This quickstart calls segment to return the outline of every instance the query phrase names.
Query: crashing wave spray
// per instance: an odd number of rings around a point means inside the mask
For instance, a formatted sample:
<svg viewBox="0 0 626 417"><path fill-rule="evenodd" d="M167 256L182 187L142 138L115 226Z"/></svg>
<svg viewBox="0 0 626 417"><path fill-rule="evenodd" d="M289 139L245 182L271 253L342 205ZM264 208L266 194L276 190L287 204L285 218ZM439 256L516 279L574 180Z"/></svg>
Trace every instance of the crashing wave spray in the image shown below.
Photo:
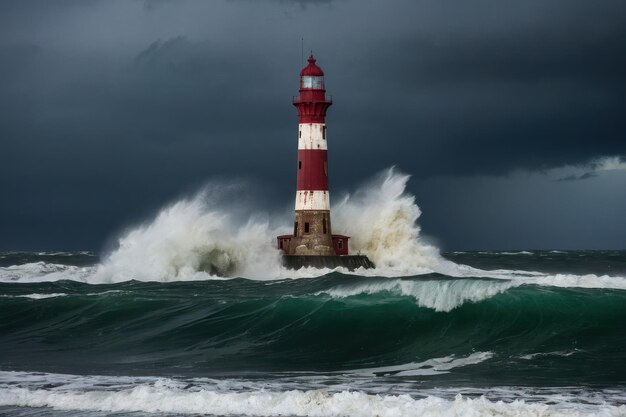
<svg viewBox="0 0 626 417"><path fill-rule="evenodd" d="M271 245L273 232L269 229L269 221L250 215L243 222L238 207L227 201L236 186L210 184L193 197L179 201L163 209L152 222L137 227L119 239L119 248L110 254L98 269L94 279L103 282L114 282L130 280L155 281L169 281L203 279L211 277L281 277L280 254Z"/></svg>
<svg viewBox="0 0 626 417"><path fill-rule="evenodd" d="M118 282L132 279L166 281L204 279L211 277L242 277L256 279L277 279L289 277L318 276L329 270L303 269L299 271L288 271L281 266L280 252L273 246L273 236L279 231L271 229L269 219L259 220L258 213L250 214L241 209L242 204L228 201L236 186L210 184L194 197L179 201L165 208L151 222L135 228L119 239L119 248L110 254L98 269L94 279L100 282ZM419 238L420 229L416 222L421 213L413 196L404 193L409 175L399 174L392 167L350 195L346 195L334 208L336 228L352 236L352 248L369 256L378 267L369 274L384 275L402 275L430 272L443 261L436 248L422 243ZM282 218L277 224L285 223Z"/></svg>
<svg viewBox="0 0 626 417"><path fill-rule="evenodd" d="M366 255L376 264L375 274L416 274L430 272L438 267L443 260L439 255L438 249L423 242L420 237L420 228L417 221L421 213L414 196L406 193L406 184L411 176L397 172L393 167L384 171L368 183L360 188L352 195L346 195L333 209L334 217L337 231L351 236L351 248Z"/></svg>

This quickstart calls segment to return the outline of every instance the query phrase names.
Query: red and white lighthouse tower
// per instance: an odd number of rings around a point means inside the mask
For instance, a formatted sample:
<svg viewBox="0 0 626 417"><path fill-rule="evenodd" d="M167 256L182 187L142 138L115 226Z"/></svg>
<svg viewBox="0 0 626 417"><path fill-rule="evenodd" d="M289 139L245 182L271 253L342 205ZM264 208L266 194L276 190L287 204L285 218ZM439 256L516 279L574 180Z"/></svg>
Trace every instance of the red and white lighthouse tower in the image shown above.
<svg viewBox="0 0 626 417"><path fill-rule="evenodd" d="M330 200L328 181L328 150L325 117L327 109L332 105L332 99L326 96L323 71L317 64L312 54L308 59L308 65L301 70L299 96L293 98L293 105L297 108L299 120L298 137L297 186L295 204L295 217L293 235L278 236L278 248L283 250L287 255L318 256L327 256L348 255L348 236L332 235L331 229Z"/></svg>

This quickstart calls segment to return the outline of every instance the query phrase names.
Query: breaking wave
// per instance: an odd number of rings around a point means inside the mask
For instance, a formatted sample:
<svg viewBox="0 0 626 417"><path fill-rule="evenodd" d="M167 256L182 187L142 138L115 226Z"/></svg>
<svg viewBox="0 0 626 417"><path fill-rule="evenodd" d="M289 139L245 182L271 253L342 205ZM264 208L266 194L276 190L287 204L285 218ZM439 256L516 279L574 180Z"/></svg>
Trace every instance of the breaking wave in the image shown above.
<svg viewBox="0 0 626 417"><path fill-rule="evenodd" d="M347 195L333 207L333 221L338 232L351 236L350 244L353 251L365 254L374 262L377 268L371 273L384 276L413 275L432 272L440 268L453 265L441 257L437 248L422 241L420 234L420 228L417 222L421 213L414 196L406 192L406 186L410 176L397 172L392 168L381 173L374 179L360 188L353 195Z"/></svg>
<svg viewBox="0 0 626 417"><path fill-rule="evenodd" d="M161 211L153 221L133 229L119 239L119 248L111 253L98 268L92 279L98 282L117 282L130 280L149 281L172 281L205 279L219 277L280 278L284 275L281 270L280 254L272 245L274 233L270 228L268 220L260 220L250 217L243 221L231 214L235 209L223 204L229 190L216 186L208 187L192 198L179 201Z"/></svg>
<svg viewBox="0 0 626 417"><path fill-rule="evenodd" d="M133 279L144 281L172 281L232 277L241 277L253 279L276 279L320 276L331 271L304 268L299 271L285 270L281 264L280 253L274 246L275 236L282 233L291 220L277 217L273 228L269 216L260 219L259 213L249 213L241 209L241 205L228 201L236 187L212 184L193 197L179 201L163 209L152 221L131 230L119 239L119 248L108 255L90 280L97 282L119 282ZM396 276L424 274L439 269L454 273L455 264L442 258L436 248L421 241L417 220L421 214L414 197L405 191L409 176L396 172L392 167L350 195L346 195L333 208L334 232L351 235L351 252L366 254L377 266L376 270L367 271L368 275Z"/></svg>
<svg viewBox="0 0 626 417"><path fill-rule="evenodd" d="M542 402L534 402L531 395L525 395L530 401L513 399L523 394L523 389L503 388L487 391L472 388L465 397L462 389L450 390L424 390L418 398L408 395L373 394L351 390L313 389L241 389L242 381L217 381L208 379L182 380L167 378L140 378L11 373L2 372L0 378L20 381L19 386L9 385L0 390L0 406L41 407L80 412L121 412L218 415L274 416L305 416L324 417L347 416L364 417L429 416L438 417L468 415L480 417L485 416L550 417L623 416L626 411L626 406L607 403L603 398L611 398L611 393L597 392L583 393L583 399L571 395L552 393L536 395ZM228 390L229 385L240 389ZM58 380L58 384L48 383Z"/></svg>
<svg viewBox="0 0 626 417"><path fill-rule="evenodd" d="M397 280L376 281L369 283L361 283L354 285L337 286L319 293L341 298L349 297L361 294L374 294L388 292L403 296L408 296L414 298L419 306L433 309L437 311L450 311L468 301L475 302L490 298L512 287L519 285L512 281L496 280L489 280L458 279L450 280L446 279L428 280Z"/></svg>
<svg viewBox="0 0 626 417"><path fill-rule="evenodd" d="M157 370L162 373L204 375L222 372L255 372L310 371L412 375L438 375L453 367L485 363L481 372L506 369L516 371L520 360L528 364L527 354L534 361L551 360L546 372L570 373L573 367L581 367L575 374L593 377L601 370L603 380L624 380L624 334L621 330L626 311L625 290L546 287L486 278L452 278L434 274L402 279L360 277L335 272L323 277L296 280L266 281L239 279L160 283L129 281L98 286L73 281L17 284L0 283L3 307L0 311L0 358L18 369L50 370L55 365L74 373L86 368L114 372L129 368L144 374ZM536 353L573 352L581 361L556 363L554 357Z"/></svg>
<svg viewBox="0 0 626 417"><path fill-rule="evenodd" d="M62 280L70 280L86 282L92 278L96 268L94 267L82 267L52 263L48 263L43 261L39 261L5 267L0 267L0 282L50 282Z"/></svg>

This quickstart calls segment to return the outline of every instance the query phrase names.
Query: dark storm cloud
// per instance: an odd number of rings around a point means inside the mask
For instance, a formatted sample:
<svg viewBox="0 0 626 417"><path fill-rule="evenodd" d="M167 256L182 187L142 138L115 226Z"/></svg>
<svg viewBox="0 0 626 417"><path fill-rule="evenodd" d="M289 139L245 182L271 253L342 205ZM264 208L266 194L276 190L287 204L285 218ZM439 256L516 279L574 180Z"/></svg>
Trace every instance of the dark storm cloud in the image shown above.
<svg viewBox="0 0 626 417"><path fill-rule="evenodd" d="M31 240L48 248L55 239L73 242L86 230L101 239L131 221L136 221L182 191L189 191L207 178L215 175L249 177L254 172L265 172L266 178L281 177L280 173L272 170L276 163L268 158L250 158L249 152L263 156L267 139L258 132L270 134L283 124L278 121L293 116L291 109L277 118L266 105L267 100L273 100L272 93L259 90L257 85L274 82L271 74L260 65L244 77L230 77L244 63L215 48L208 42L191 42L182 36L150 44L120 68L113 68L96 56L83 61L71 60L69 67L64 56L54 56L38 46L20 45L3 48L0 52L4 63L1 84L4 98L0 118L3 146L0 155L0 185L10 203L2 205L3 243L14 241L7 248L28 247ZM242 124L241 115L250 112L250 124ZM11 226L7 222L20 225L11 236ZM290 137L288 130L275 136ZM289 97L291 90L282 93Z"/></svg>
<svg viewBox="0 0 626 417"><path fill-rule="evenodd" d="M297 92L297 75L300 64L300 39L304 36L306 49L313 47L327 75L328 93L335 97L328 116L334 189L346 189L380 169L395 164L420 179L441 176L504 175L516 169L539 169L584 163L605 155L626 155L626 3L618 1L587 2L569 1L503 3L487 1L445 3L438 1L376 2L332 1L199 2L185 1L8 1L0 4L0 184L9 203L0 208L2 244L11 248L45 241L44 236L68 236L64 241L98 245L106 234L142 217L162 203L216 175L252 177L271 185L265 194L276 205L284 205L292 190L293 140L296 120L290 97Z"/></svg>
<svg viewBox="0 0 626 417"><path fill-rule="evenodd" d="M390 40L378 45L379 55L373 58L369 53L356 67L362 74L354 78L373 80L373 89L381 103L399 103L389 112L381 112L386 130L390 126L402 127L390 135L399 147L414 140L414 149L425 148L429 158L419 159L419 175L503 173L515 168L539 168L587 161L591 155L626 154L626 102L626 53L626 21L623 6L618 10L586 9L574 8L561 7L559 16L546 16L546 22L503 33L483 28L477 16L475 29L458 34L442 34L438 37L428 33L400 40ZM430 162L434 152L435 160L448 162L435 166ZM574 20L569 13L578 15Z"/></svg>

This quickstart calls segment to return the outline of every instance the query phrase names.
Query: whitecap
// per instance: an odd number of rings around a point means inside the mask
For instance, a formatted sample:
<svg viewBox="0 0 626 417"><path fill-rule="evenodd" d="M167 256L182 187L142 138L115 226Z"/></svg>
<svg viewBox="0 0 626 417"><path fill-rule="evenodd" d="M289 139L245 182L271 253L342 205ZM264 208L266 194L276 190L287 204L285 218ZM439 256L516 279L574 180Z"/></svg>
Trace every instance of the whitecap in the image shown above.
<svg viewBox="0 0 626 417"><path fill-rule="evenodd" d="M0 372L0 406L41 407L82 412L97 411L110 413L123 412L218 415L336 417L340 416L371 417L423 416L440 417L468 415L479 417L484 416L550 417L624 416L626 406L609 404L605 401L585 401L584 395L571 396L557 392L537 396L524 389L494 387L480 395L463 395L468 389L426 390L417 393L419 397L406 394L372 394L358 390L308 389L283 390L271 383L248 384L243 381L220 381L201 379L186 381L167 378L150 378L81 376L50 374L29 374L13 372ZM488 399L494 393L499 397L509 397L506 401L499 399ZM470 393L481 393L481 389L470 389Z"/></svg>
<svg viewBox="0 0 626 417"><path fill-rule="evenodd" d="M372 376L377 375L412 376L436 375L446 373L455 368L477 364L492 358L495 355L491 352L475 352L465 357L457 357L453 355L439 358L434 358L419 362L414 362L398 365L369 368L358 369L346 371L341 371L342 374L353 375L368 375Z"/></svg>
<svg viewBox="0 0 626 417"><path fill-rule="evenodd" d="M490 298L513 287L522 285L511 280L491 280L457 279L419 280L406 280L394 279L360 283L348 285L340 285L317 293L318 295L327 294L332 297L343 298L363 294L372 294L386 292L414 298L417 304L422 307L431 308L437 311L450 311L469 301L476 302Z"/></svg>
<svg viewBox="0 0 626 417"><path fill-rule="evenodd" d="M0 267L0 282L49 282L61 280L70 280L86 282L92 277L96 267L81 267L69 265L50 263L40 261L36 262L4 267Z"/></svg>

